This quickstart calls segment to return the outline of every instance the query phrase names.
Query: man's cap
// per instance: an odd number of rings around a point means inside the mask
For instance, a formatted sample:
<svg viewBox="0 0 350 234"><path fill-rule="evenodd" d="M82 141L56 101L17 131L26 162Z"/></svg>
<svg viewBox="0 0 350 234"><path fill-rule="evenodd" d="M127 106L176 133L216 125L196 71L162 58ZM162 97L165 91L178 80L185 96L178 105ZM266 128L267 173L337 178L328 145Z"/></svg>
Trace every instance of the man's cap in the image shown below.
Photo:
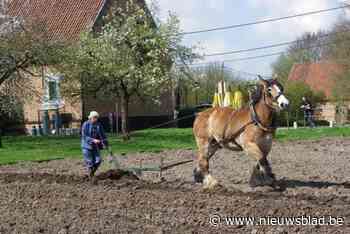
<svg viewBox="0 0 350 234"><path fill-rule="evenodd" d="M95 111L91 111L88 117L88 119L95 118L93 117L99 118L99 113Z"/></svg>

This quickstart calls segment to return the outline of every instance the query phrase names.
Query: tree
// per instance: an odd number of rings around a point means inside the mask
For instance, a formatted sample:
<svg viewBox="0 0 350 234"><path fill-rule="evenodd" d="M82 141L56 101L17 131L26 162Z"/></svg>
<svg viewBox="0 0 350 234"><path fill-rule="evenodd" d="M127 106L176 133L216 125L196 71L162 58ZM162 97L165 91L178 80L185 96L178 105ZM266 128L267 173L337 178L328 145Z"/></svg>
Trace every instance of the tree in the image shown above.
<svg viewBox="0 0 350 234"><path fill-rule="evenodd" d="M350 53L350 21L346 18L342 19L340 19L335 25L331 31L333 35L332 35L331 39L332 45L330 46L329 55L330 59L338 63L345 64L349 65L349 60L348 60Z"/></svg>
<svg viewBox="0 0 350 234"><path fill-rule="evenodd" d="M330 43L331 39L327 36L325 32L311 33L307 32L297 39L295 43L288 47L286 53L282 54L272 66L273 74L277 74L277 79L284 85L285 89L286 95L290 101L290 104L288 112L288 116L284 115L279 116L280 125L288 121L285 120L294 121L298 121L303 114L300 108L303 96L307 97L313 104L321 101L324 99L324 95L317 92L313 92L309 86L302 82L296 81L288 81L289 73L291 72L292 68L295 63L310 63L319 61L325 59L329 53L329 48L324 46L325 44Z"/></svg>
<svg viewBox="0 0 350 234"><path fill-rule="evenodd" d="M276 62L272 64L273 75L274 74L276 74L278 79L282 84L286 84L288 79L289 74L295 62L294 58L293 58L290 56L283 54L281 55L280 55Z"/></svg>
<svg viewBox="0 0 350 234"><path fill-rule="evenodd" d="M332 45L330 49L329 54L330 59L336 63L343 65L344 72L334 77L335 81L333 89L332 95L337 102L341 103L345 101L350 99L350 69L349 71L350 65L349 59L350 53L350 21L345 18L338 21L332 30L334 34L332 37Z"/></svg>
<svg viewBox="0 0 350 234"><path fill-rule="evenodd" d="M128 118L128 110L130 98L136 97L152 99L158 102L161 91L171 86L170 67L181 57L182 62L188 60L192 55L192 49L180 45L181 38L179 34L179 21L175 16L171 15L167 22L156 27L148 14L144 9L129 1L128 7L123 10L119 8L113 11L113 17L105 17L105 23L100 32L92 32L84 33L80 40L79 45L72 48L67 60L66 67L62 70L66 78L63 87L66 93L84 95L98 94L101 98L119 99L121 103L122 131L125 139L129 139Z"/></svg>
<svg viewBox="0 0 350 234"><path fill-rule="evenodd" d="M272 66L274 74L277 74L278 79L284 84L290 86L289 89L294 90L288 94L291 95L298 95L298 97L294 97L296 105L300 105L298 101L304 93L309 93L304 86L305 85L287 82L288 76L294 63L310 63L325 60L342 65L344 72L331 78L335 80L332 97L337 101L342 102L345 100L349 100L350 96L350 69L349 57L350 55L350 20L344 17L339 19L332 29L326 32L308 33L303 34L302 36L298 38L297 42L290 46L285 54L279 57L277 61ZM316 100L321 96L315 93L311 96L316 96ZM296 106L291 108L296 111Z"/></svg>
<svg viewBox="0 0 350 234"><path fill-rule="evenodd" d="M287 81L289 73L295 63L308 63L317 62L325 59L329 56L330 50L329 46L324 46L330 44L332 40L331 39L326 32L319 31L321 32L314 33L306 32L296 40L296 42L289 46L286 52L280 56L278 58L276 62L272 64L273 73L277 75L278 80L285 84Z"/></svg>
<svg viewBox="0 0 350 234"><path fill-rule="evenodd" d="M344 103L344 101L349 100L350 96L349 94L350 88L350 71L348 70L347 69L344 73L335 77L335 81L336 81L332 90L332 95L336 101L340 103Z"/></svg>
<svg viewBox="0 0 350 234"><path fill-rule="evenodd" d="M329 47L325 45L330 44L331 39L326 32L320 31L315 33L309 32L304 33L303 35L299 37L295 43L290 46L287 50L289 54L296 62L300 63L317 62L321 60L326 58L326 57L329 52Z"/></svg>
<svg viewBox="0 0 350 234"><path fill-rule="evenodd" d="M32 79L37 76L31 68L37 65L57 63L58 53L63 47L61 44L47 40L45 30L45 25L36 21L27 21L14 17L9 17L6 11L6 7L0 7L0 94L1 98L0 103L0 132L3 129L4 119L11 116L17 116L8 113L17 113L18 109L18 100L29 97L36 94L36 90L32 88ZM1 147L1 135L0 133L0 145Z"/></svg>

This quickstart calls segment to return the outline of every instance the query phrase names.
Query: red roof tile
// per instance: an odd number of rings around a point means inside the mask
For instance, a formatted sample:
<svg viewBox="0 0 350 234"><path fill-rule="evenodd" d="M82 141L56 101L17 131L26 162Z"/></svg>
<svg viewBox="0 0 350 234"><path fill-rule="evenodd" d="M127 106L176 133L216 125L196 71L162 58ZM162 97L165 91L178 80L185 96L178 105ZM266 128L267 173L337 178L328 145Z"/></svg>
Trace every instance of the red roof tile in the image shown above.
<svg viewBox="0 0 350 234"><path fill-rule="evenodd" d="M30 21L36 23L38 22L44 24L45 32L49 40L74 40L78 39L81 32L92 28L99 14L105 3L105 0L10 0L8 10L8 15L13 16L22 17L26 21Z"/></svg>
<svg viewBox="0 0 350 234"><path fill-rule="evenodd" d="M327 99L330 99L332 96L332 90L336 77L344 71L344 65L328 62L321 62L319 63L295 64L292 68L289 74L288 80L293 81L301 81L310 86L311 89L315 91L319 91L324 93Z"/></svg>

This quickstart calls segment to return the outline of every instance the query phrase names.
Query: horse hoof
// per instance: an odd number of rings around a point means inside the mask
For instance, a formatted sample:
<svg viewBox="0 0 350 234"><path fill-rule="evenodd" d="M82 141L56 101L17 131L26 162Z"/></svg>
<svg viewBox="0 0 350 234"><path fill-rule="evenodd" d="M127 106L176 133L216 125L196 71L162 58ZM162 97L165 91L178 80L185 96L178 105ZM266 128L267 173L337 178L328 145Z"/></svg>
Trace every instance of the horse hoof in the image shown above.
<svg viewBox="0 0 350 234"><path fill-rule="evenodd" d="M249 183L250 187L255 188L253 187L264 186L269 186L274 187L276 182L274 174L268 175L260 171L256 170L254 170L249 181Z"/></svg>
<svg viewBox="0 0 350 234"><path fill-rule="evenodd" d="M249 185L251 188L255 188L256 187L261 186L263 185L262 180L255 177L253 178L252 176L249 181Z"/></svg>
<svg viewBox="0 0 350 234"><path fill-rule="evenodd" d="M262 186L263 184L263 173L260 171L258 166L254 167L254 168L250 178L249 183L250 187L254 188L255 187Z"/></svg>
<svg viewBox="0 0 350 234"><path fill-rule="evenodd" d="M203 184L203 189L207 190L211 190L215 188L218 184L217 180L215 179L209 174L210 175L206 175L203 182L204 186Z"/></svg>
<svg viewBox="0 0 350 234"><path fill-rule="evenodd" d="M196 168L193 170L193 174L194 180L196 183L203 183L204 177L202 173Z"/></svg>
<svg viewBox="0 0 350 234"><path fill-rule="evenodd" d="M275 186L276 179L275 181L274 177L268 175L264 175L264 181L265 185L273 187Z"/></svg>

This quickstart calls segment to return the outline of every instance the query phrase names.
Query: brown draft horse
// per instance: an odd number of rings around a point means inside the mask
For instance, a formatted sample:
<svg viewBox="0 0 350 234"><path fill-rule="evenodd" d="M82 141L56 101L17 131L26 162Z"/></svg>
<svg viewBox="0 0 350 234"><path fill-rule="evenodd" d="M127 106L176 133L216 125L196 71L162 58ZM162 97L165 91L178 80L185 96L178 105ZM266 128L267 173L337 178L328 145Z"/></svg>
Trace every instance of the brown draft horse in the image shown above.
<svg viewBox="0 0 350 234"><path fill-rule="evenodd" d="M262 186L266 185L271 186L275 186L275 178L267 158L272 146L272 137L275 131L274 122L274 112L288 108L289 103L288 99L284 96L282 86L276 79L265 80L259 76L259 80L255 92L251 97L249 106L236 110L228 107L218 108L212 108L200 113L195 120L193 129L198 149L197 165L194 171L194 178L197 183L203 183L204 188L209 189L215 186L218 182L209 174L209 160L219 148L227 148L233 151L244 151L258 161L254 168L249 183L251 187Z"/></svg>

